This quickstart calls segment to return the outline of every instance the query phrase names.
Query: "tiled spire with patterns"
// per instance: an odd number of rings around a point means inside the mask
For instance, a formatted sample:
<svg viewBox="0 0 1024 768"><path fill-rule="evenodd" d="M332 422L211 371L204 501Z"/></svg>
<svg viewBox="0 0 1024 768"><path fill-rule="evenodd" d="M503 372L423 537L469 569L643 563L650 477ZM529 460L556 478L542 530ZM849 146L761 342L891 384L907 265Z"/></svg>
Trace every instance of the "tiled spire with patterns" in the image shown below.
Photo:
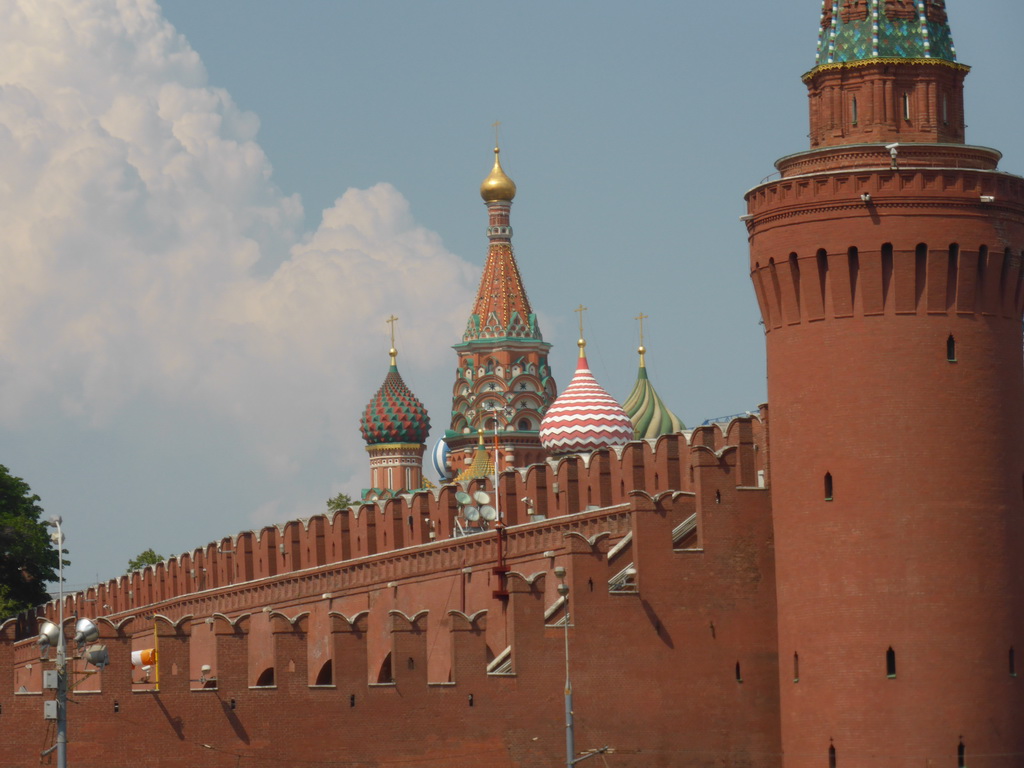
<svg viewBox="0 0 1024 768"><path fill-rule="evenodd" d="M492 433L497 427L502 458L501 467L523 466L543 460L545 456L539 437L540 421L557 393L548 364L549 345L544 340L524 287L511 242L510 211L517 187L501 167L500 150L496 145L492 170L482 183L480 191L488 210L488 253L475 302L461 343L455 346L459 361L453 393L451 425L444 438L450 449L448 461L452 470L457 474L472 462L480 428Z"/></svg>

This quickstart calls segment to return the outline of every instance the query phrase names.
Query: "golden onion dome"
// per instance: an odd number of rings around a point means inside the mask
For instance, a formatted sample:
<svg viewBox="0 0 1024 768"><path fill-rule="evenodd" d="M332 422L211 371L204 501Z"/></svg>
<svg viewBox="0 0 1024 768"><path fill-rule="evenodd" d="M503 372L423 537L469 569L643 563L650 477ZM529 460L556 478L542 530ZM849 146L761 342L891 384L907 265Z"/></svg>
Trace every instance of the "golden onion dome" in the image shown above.
<svg viewBox="0 0 1024 768"><path fill-rule="evenodd" d="M480 192L484 202L507 201L512 201L516 193L516 185L505 173L501 167L499 157L500 149L496 146L494 150L495 158L494 165L490 173L481 185Z"/></svg>

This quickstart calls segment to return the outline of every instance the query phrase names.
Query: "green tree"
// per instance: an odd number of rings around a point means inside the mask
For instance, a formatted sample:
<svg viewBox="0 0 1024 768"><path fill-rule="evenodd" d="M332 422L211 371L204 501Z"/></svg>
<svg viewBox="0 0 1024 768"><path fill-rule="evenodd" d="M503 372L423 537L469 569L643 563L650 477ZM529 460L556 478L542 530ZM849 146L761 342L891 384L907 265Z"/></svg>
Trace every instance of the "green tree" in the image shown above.
<svg viewBox="0 0 1024 768"><path fill-rule="evenodd" d="M129 561L126 573L131 573L134 571L139 570L149 565L154 565L165 560L163 556L155 552L153 548L148 548Z"/></svg>
<svg viewBox="0 0 1024 768"><path fill-rule="evenodd" d="M0 620L41 604L50 599L46 586L47 582L56 581L60 555L53 541L45 521L41 520L43 509L38 503L40 499L21 478L13 476L5 466L0 465Z"/></svg>
<svg viewBox="0 0 1024 768"><path fill-rule="evenodd" d="M347 509L353 505L353 501L350 496L344 493L338 493L337 495L327 500L327 508L329 512L336 512Z"/></svg>

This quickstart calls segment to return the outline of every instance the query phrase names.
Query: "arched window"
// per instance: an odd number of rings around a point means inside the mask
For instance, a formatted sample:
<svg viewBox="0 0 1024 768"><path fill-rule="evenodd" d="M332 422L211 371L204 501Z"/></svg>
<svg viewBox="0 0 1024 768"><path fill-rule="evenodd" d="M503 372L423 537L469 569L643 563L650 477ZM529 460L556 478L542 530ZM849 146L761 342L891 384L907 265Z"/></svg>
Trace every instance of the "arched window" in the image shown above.
<svg viewBox="0 0 1024 768"><path fill-rule="evenodd" d="M834 745L830 745L828 754L829 756L829 768L836 768L837 764L836 755L836 751Z"/></svg>
<svg viewBox="0 0 1024 768"><path fill-rule="evenodd" d="M742 683L743 681L741 673L741 666L739 661L737 661L735 667L735 678L737 683Z"/></svg>
<svg viewBox="0 0 1024 768"><path fill-rule="evenodd" d="M957 362L956 353L956 344L954 336L951 333L948 337L946 347L947 357L947 361L951 363Z"/></svg>
<svg viewBox="0 0 1024 768"><path fill-rule="evenodd" d="M793 658L793 671L794 683L799 682L800 675L799 660L799 655L795 651Z"/></svg>
<svg viewBox="0 0 1024 768"><path fill-rule="evenodd" d="M892 647L889 647L886 653L886 672L888 678L896 678L896 654Z"/></svg>
<svg viewBox="0 0 1024 768"><path fill-rule="evenodd" d="M858 101L856 96L853 96L852 100L851 115L851 121L853 126L857 126L859 117L858 110Z"/></svg>
<svg viewBox="0 0 1024 768"><path fill-rule="evenodd" d="M380 668L377 680L378 684L394 683L394 678L392 670L392 655L389 653L382 664Z"/></svg>
<svg viewBox="0 0 1024 768"><path fill-rule="evenodd" d="M964 743L961 741L958 746L957 755L958 753L958 768L965 768L966 764L966 752Z"/></svg>
<svg viewBox="0 0 1024 768"><path fill-rule="evenodd" d="M831 473L827 472L824 477L824 497L825 501L830 502L833 500L833 479Z"/></svg>
<svg viewBox="0 0 1024 768"><path fill-rule="evenodd" d="M328 686L333 684L333 662L329 658L322 666L318 673L315 684L317 686Z"/></svg>

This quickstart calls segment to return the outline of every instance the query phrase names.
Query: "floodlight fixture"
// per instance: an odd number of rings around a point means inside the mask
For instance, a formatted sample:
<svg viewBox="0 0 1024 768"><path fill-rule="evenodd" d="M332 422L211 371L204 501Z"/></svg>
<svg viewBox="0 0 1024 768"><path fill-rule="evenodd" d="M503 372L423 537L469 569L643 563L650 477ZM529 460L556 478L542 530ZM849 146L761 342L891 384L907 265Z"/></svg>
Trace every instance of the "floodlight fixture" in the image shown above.
<svg viewBox="0 0 1024 768"><path fill-rule="evenodd" d="M39 623L39 635L36 642L40 649L40 659L45 661L48 657L49 647L58 645L60 636L60 628L55 624L47 620L45 620Z"/></svg>
<svg viewBox="0 0 1024 768"><path fill-rule="evenodd" d="M80 618L76 625L75 641L79 648L91 643L95 643L99 638L99 630L95 623L87 618Z"/></svg>

